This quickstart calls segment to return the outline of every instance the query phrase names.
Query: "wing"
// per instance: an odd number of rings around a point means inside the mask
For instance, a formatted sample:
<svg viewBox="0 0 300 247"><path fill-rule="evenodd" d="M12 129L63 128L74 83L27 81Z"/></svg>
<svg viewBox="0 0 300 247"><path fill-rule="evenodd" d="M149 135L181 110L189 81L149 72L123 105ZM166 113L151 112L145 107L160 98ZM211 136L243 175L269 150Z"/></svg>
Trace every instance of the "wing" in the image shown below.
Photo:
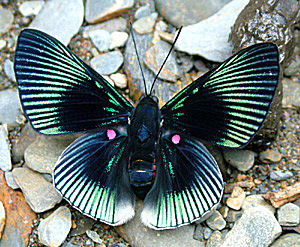
<svg viewBox="0 0 300 247"><path fill-rule="evenodd" d="M119 128L105 131L90 133L79 138L66 149L58 160L53 173L53 180L56 188L71 205L86 215L111 225L119 225L124 223L134 216L134 203L135 197L130 188L129 179L126 171L128 159L126 130ZM114 131L116 137L110 140L110 132Z"/></svg>
<svg viewBox="0 0 300 247"><path fill-rule="evenodd" d="M180 141L177 134L177 141L172 141L175 135L167 134L162 137L160 145L161 158L157 168L156 178L152 188L144 200L144 208L141 215L141 220L147 226L159 230L174 228L183 225L188 224L202 217L216 205L218 204L221 198L223 190L223 185L222 176L215 160L204 146L198 140L181 137Z"/></svg>
<svg viewBox="0 0 300 247"><path fill-rule="evenodd" d="M42 32L31 29L24 29L19 36L16 51L14 68L19 90L19 93L24 112L35 130L43 134L52 135L74 133L94 129L104 126L123 123L127 122L128 115L132 108L131 104L120 94L102 77L82 61L64 45L54 38Z"/></svg>
<svg viewBox="0 0 300 247"><path fill-rule="evenodd" d="M189 85L163 106L161 110L165 128L174 129L178 131L187 133L202 140L219 146L231 148L241 148L247 144L263 124L271 104L279 79L279 69L278 50L275 44L268 43L263 43L252 46L242 50L227 60L215 69L204 75Z"/></svg>

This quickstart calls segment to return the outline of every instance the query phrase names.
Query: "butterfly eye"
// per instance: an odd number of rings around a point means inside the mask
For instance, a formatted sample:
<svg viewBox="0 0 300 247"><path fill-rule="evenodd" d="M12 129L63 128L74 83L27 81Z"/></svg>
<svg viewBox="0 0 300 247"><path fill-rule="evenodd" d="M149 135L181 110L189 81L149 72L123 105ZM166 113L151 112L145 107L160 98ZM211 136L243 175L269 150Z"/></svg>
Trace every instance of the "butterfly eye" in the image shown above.
<svg viewBox="0 0 300 247"><path fill-rule="evenodd" d="M112 129L108 129L106 135L107 133L107 138L110 140L114 139L116 136L116 132Z"/></svg>
<svg viewBox="0 0 300 247"><path fill-rule="evenodd" d="M176 134L172 136L172 140L173 144L178 144L179 143L181 138L180 135Z"/></svg>

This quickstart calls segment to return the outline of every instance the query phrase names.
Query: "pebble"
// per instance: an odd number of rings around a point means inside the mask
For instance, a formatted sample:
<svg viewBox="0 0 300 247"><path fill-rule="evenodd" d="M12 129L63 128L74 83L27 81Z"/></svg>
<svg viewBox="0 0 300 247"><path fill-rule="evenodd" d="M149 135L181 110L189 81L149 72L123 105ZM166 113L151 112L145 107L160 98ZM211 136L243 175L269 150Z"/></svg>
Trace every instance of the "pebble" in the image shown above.
<svg viewBox="0 0 300 247"><path fill-rule="evenodd" d="M280 161L282 157L281 153L278 152L278 151L270 149L264 151L259 153L259 157L260 161L262 161L264 163L275 163Z"/></svg>
<svg viewBox="0 0 300 247"><path fill-rule="evenodd" d="M275 208L271 205L263 198L261 194L256 194L258 195L250 195L246 197L244 201L242 206L242 210L245 211L249 209L254 207L261 206L267 209L273 213L274 215L275 211Z"/></svg>
<svg viewBox="0 0 300 247"><path fill-rule="evenodd" d="M119 51L113 51L98 56L93 58L91 61L91 65L99 74L104 75L109 75L114 73L117 72L120 67L123 63L123 56L121 52Z"/></svg>
<svg viewBox="0 0 300 247"><path fill-rule="evenodd" d="M1 50L5 47L7 43L6 40L0 40L0 50ZM1 69L0 68L0 70L1 70Z"/></svg>
<svg viewBox="0 0 300 247"><path fill-rule="evenodd" d="M213 230L212 229L208 227L204 227L203 230L203 236L205 240L209 239L211 235L213 232Z"/></svg>
<svg viewBox="0 0 300 247"><path fill-rule="evenodd" d="M289 76L299 76L300 70L300 56L298 55L297 54L295 60L292 60L290 64L284 69L284 75Z"/></svg>
<svg viewBox="0 0 300 247"><path fill-rule="evenodd" d="M207 225L213 230L220 230L224 229L226 225L226 221L223 218L219 211L214 211L212 215L206 220Z"/></svg>
<svg viewBox="0 0 300 247"><path fill-rule="evenodd" d="M230 209L226 218L226 221L230 223L234 223L235 222L242 216L242 212L240 211L235 210L231 209Z"/></svg>
<svg viewBox="0 0 300 247"><path fill-rule="evenodd" d="M67 207L64 206L60 207L56 210L49 216L45 219L41 221L38 227L38 231L39 241L43 244L47 246L53 247L57 247L61 245L67 237L68 234L71 228L71 213L70 211Z"/></svg>
<svg viewBox="0 0 300 247"><path fill-rule="evenodd" d="M169 42L167 43L172 43L174 39L174 37L175 37L173 33L169 33L164 31L158 31L158 34L162 40Z"/></svg>
<svg viewBox="0 0 300 247"><path fill-rule="evenodd" d="M23 167L13 169L13 175L16 182L20 187L25 197L27 202L30 206L34 212L39 213L44 212L54 207L58 203L63 199L56 190L53 185L44 179L42 175L29 169L24 167Z"/></svg>
<svg viewBox="0 0 300 247"><path fill-rule="evenodd" d="M134 17L135 19L139 19L143 17L149 16L151 14L151 10L149 6L145 5L146 6L143 6L137 9L136 13L135 11Z"/></svg>
<svg viewBox="0 0 300 247"><path fill-rule="evenodd" d="M8 135L6 130L4 126L2 125L0 125L0 169L3 171L10 171L12 168L11 156L10 151L10 144L8 139Z"/></svg>
<svg viewBox="0 0 300 247"><path fill-rule="evenodd" d="M111 33L110 38L111 40L109 48L111 50L115 48L122 47L126 44L126 40L127 41L129 36L128 35L126 32L123 32L115 31Z"/></svg>
<svg viewBox="0 0 300 247"><path fill-rule="evenodd" d="M98 50L100 52L104 52L109 50L110 45L111 41L111 37L109 32L105 30L101 29L97 29L89 32L89 36L91 40Z"/></svg>
<svg viewBox="0 0 300 247"><path fill-rule="evenodd" d="M293 82L292 80L285 78L282 81L283 86L283 90L282 107L285 108L291 108L300 107L300 96L299 98L300 93L300 89L299 82Z"/></svg>
<svg viewBox="0 0 300 247"><path fill-rule="evenodd" d="M22 3L19 7L19 10L22 15L26 17L33 15L37 15L39 13L43 6L45 2L43 1L35 0L33 1L26 1Z"/></svg>
<svg viewBox="0 0 300 247"><path fill-rule="evenodd" d="M203 241L204 239L203 232L204 228L201 224L197 224L194 232L193 238L196 240Z"/></svg>
<svg viewBox="0 0 300 247"><path fill-rule="evenodd" d="M85 6L85 18L88 23L93 23L91 24L97 23L110 18L111 17L120 15L131 8L134 4L134 0L120 0L116 1L106 0L87 0Z"/></svg>
<svg viewBox="0 0 300 247"><path fill-rule="evenodd" d="M68 45L71 39L79 30L82 24L84 16L84 8L82 0L63 0L65 1L57 0L53 0L46 2L41 10L31 23L29 28L33 28L44 32L56 38L61 41L64 45Z"/></svg>
<svg viewBox="0 0 300 247"><path fill-rule="evenodd" d="M171 45L164 41L158 41L155 45L150 48L145 54L145 56L144 61L147 66L155 75L157 74L171 47ZM176 57L174 53L171 53L161 72L158 77L159 78L163 80L171 81L172 82L176 82L178 78L182 73L179 67L176 62Z"/></svg>
<svg viewBox="0 0 300 247"><path fill-rule="evenodd" d="M299 224L300 216L300 209L298 205L291 203L287 203L279 208L277 212L277 216L279 224L282 226L295 226Z"/></svg>
<svg viewBox="0 0 300 247"><path fill-rule="evenodd" d="M3 204L0 200L0 241L2 236L2 235L5 225L6 217L5 213L5 209Z"/></svg>
<svg viewBox="0 0 300 247"><path fill-rule="evenodd" d="M226 218L228 216L229 208L226 206L222 206L219 210L219 211L223 218Z"/></svg>
<svg viewBox="0 0 300 247"><path fill-rule="evenodd" d="M221 232L219 231L214 231L211 235L206 244L206 247L220 247L223 241L223 237Z"/></svg>
<svg viewBox="0 0 300 247"><path fill-rule="evenodd" d="M247 171L253 167L255 159L255 154L253 151L247 150L234 150L224 149L223 152L225 160L231 165L238 169L240 171Z"/></svg>
<svg viewBox="0 0 300 247"><path fill-rule="evenodd" d="M13 15L10 10L0 7L0 34L2 34L6 32L10 27L12 24L14 19Z"/></svg>
<svg viewBox="0 0 300 247"><path fill-rule="evenodd" d="M233 25L239 14L247 4L248 4L249 0L233 0L227 4L214 15L196 24L187 26L183 28L181 33L175 46L177 50L185 52L191 55L198 55L212 61L221 62L228 58L228 57L232 55L232 45L228 42L228 38L231 31L231 26Z"/></svg>
<svg viewBox="0 0 300 247"><path fill-rule="evenodd" d="M125 74L117 73L110 75L110 77L114 82L114 83L118 88L125 89L127 86L127 78Z"/></svg>
<svg viewBox="0 0 300 247"><path fill-rule="evenodd" d="M227 200L226 202L227 206L233 209L238 210L240 209L246 197L246 195L244 191L241 187L235 186L237 187L234 187L232 192L230 196Z"/></svg>
<svg viewBox="0 0 300 247"><path fill-rule="evenodd" d="M192 56L186 55L179 55L178 58L178 63L179 63L182 70L182 71L186 73L190 71L194 65Z"/></svg>
<svg viewBox="0 0 300 247"><path fill-rule="evenodd" d="M14 65L12 61L8 59L6 59L4 63L4 71L7 77L11 80L15 82L16 82L16 80L14 70Z"/></svg>
<svg viewBox="0 0 300 247"><path fill-rule="evenodd" d="M155 19L151 16L145 16L147 17L143 17L134 22L132 27L133 27L134 30L140 34L152 33L155 23Z"/></svg>
<svg viewBox="0 0 300 247"><path fill-rule="evenodd" d="M8 90L4 90L0 91L0 122L7 124L12 124L16 123L16 120L17 116L21 114L20 107L20 102L19 98L18 93L16 90L12 89L6 89Z"/></svg>
<svg viewBox="0 0 300 247"><path fill-rule="evenodd" d="M86 233L89 238L94 242L100 244L104 241L102 240L97 232L91 230L87 230Z"/></svg>
<svg viewBox="0 0 300 247"><path fill-rule="evenodd" d="M272 180L279 181L286 180L292 177L293 177L293 173L289 171L271 171L270 173L270 177Z"/></svg>
<svg viewBox="0 0 300 247"><path fill-rule="evenodd" d="M5 171L5 178L7 185L11 188L15 190L15 189L19 189L20 188L16 182L15 181L13 177L13 175L11 171L7 171L6 173Z"/></svg>
<svg viewBox="0 0 300 247"><path fill-rule="evenodd" d="M300 246L300 235L295 233L289 233L281 236L270 246L273 247L295 247Z"/></svg>
<svg viewBox="0 0 300 247"><path fill-rule="evenodd" d="M220 247L238 247L242 246L245 247L264 246L268 246L281 234L282 230L274 215L267 209L261 206L257 206L249 209L245 211L241 218L234 224L233 228L229 231L225 237L224 242Z"/></svg>

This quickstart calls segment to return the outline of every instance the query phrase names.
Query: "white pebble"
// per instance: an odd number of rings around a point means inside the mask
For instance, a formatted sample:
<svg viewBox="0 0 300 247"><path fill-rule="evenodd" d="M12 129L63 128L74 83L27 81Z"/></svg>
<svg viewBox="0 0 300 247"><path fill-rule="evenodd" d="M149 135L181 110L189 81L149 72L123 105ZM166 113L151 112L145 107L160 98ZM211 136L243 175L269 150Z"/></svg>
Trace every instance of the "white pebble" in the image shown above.
<svg viewBox="0 0 300 247"><path fill-rule="evenodd" d="M112 32L110 38L111 36L111 41L109 49L111 49L111 50L115 48L124 46L128 38L128 34L126 32L122 32L114 31L116 32Z"/></svg>
<svg viewBox="0 0 300 247"><path fill-rule="evenodd" d="M38 1L27 1L21 4L19 8L20 13L24 16L27 17L27 16L36 15L39 13L42 8L44 4L44 1L40 1L36 0Z"/></svg>
<svg viewBox="0 0 300 247"><path fill-rule="evenodd" d="M126 75L120 73L117 73L110 75L110 77L114 82L117 87L123 89L127 87L127 79Z"/></svg>

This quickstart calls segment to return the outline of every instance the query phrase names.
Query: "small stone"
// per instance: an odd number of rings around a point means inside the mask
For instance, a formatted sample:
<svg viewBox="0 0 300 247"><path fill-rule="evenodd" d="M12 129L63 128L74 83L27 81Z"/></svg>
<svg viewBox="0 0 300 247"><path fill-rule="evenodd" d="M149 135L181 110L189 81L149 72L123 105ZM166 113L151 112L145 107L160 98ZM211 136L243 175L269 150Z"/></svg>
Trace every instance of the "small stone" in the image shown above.
<svg viewBox="0 0 300 247"><path fill-rule="evenodd" d="M0 34L2 34L6 32L9 29L13 22L14 17L10 10L0 7Z"/></svg>
<svg viewBox="0 0 300 247"><path fill-rule="evenodd" d="M113 80L108 76L106 75L102 75L102 76L110 85L114 86L115 84Z"/></svg>
<svg viewBox="0 0 300 247"><path fill-rule="evenodd" d="M259 158L262 162L267 163L275 163L280 161L282 157L281 155L282 154L277 151L270 149L267 150L260 153L259 154Z"/></svg>
<svg viewBox="0 0 300 247"><path fill-rule="evenodd" d="M6 45L7 44L6 40L0 40L0 50L2 50Z"/></svg>
<svg viewBox="0 0 300 247"><path fill-rule="evenodd" d="M222 206L219 210L220 213L224 219L228 216L229 208L226 206Z"/></svg>
<svg viewBox="0 0 300 247"><path fill-rule="evenodd" d="M219 211L214 211L214 212L206 221L207 225L213 230L220 230L224 229L226 225L226 221L223 218Z"/></svg>
<svg viewBox="0 0 300 247"><path fill-rule="evenodd" d="M123 47L128 39L128 34L126 32L122 32L116 31L114 32L112 32L110 36L111 40L109 48L111 50L115 48L122 47Z"/></svg>
<svg viewBox="0 0 300 247"><path fill-rule="evenodd" d="M300 96L299 98L300 93L300 89L299 82L293 82L292 80L285 78L282 80L283 88L283 92L282 107L285 108L291 108L300 107Z"/></svg>
<svg viewBox="0 0 300 247"><path fill-rule="evenodd" d="M139 19L133 23L133 29L140 34L144 34L152 32L155 24L155 19L152 18L152 16L147 16Z"/></svg>
<svg viewBox="0 0 300 247"><path fill-rule="evenodd" d="M300 216L300 207L295 204L291 203L287 203L279 208L277 212L277 217L280 225L283 226L295 226L299 224Z"/></svg>
<svg viewBox="0 0 300 247"><path fill-rule="evenodd" d="M87 230L92 228L96 221L93 219L89 217L87 217L81 214L80 217L75 217L74 221L75 228L73 225L71 231L69 235L72 236L76 236L84 234Z"/></svg>
<svg viewBox="0 0 300 247"><path fill-rule="evenodd" d="M134 4L134 0L120 0L116 1L106 0L87 0L85 6L85 17L87 22L90 23L97 23L104 20L120 15L131 8Z"/></svg>
<svg viewBox="0 0 300 247"><path fill-rule="evenodd" d="M246 195L244 191L241 187L235 186L237 187L234 187L232 192L230 196L227 200L226 202L227 206L233 209L238 210L240 209L245 199Z"/></svg>
<svg viewBox="0 0 300 247"><path fill-rule="evenodd" d="M62 200L61 196L56 190L52 184L45 180L42 175L27 168L23 167L21 168L17 168L13 169L13 175L16 182L20 187L24 195L27 202L33 210L37 213L44 212L54 207L58 203Z"/></svg>
<svg viewBox="0 0 300 247"><path fill-rule="evenodd" d="M114 81L114 84L119 88L123 89L127 87L127 79L126 75L120 73L116 73L111 75L110 74L110 78Z"/></svg>
<svg viewBox="0 0 300 247"><path fill-rule="evenodd" d="M172 43L174 39L174 37L175 37L173 33L169 33L164 31L159 31L158 34L162 40L169 42L167 43Z"/></svg>
<svg viewBox="0 0 300 247"><path fill-rule="evenodd" d="M151 10L149 6L145 5L146 6L143 6L137 9L137 11L135 13L134 17L135 19L139 19L143 17L149 16L151 14Z"/></svg>
<svg viewBox="0 0 300 247"><path fill-rule="evenodd" d="M89 238L94 242L100 244L104 241L102 240L97 232L91 230L87 230L86 233Z"/></svg>
<svg viewBox="0 0 300 247"><path fill-rule="evenodd" d="M0 91L0 122L7 124L12 124L16 123L16 120L17 116L21 114L20 107L20 102L18 94L19 93L15 90L11 89L7 89L7 90Z"/></svg>
<svg viewBox="0 0 300 247"><path fill-rule="evenodd" d="M0 169L3 171L10 171L12 168L11 157L10 150L10 146L7 132L4 126L0 125Z"/></svg>
<svg viewBox="0 0 300 247"><path fill-rule="evenodd" d="M2 235L5 225L6 218L4 206L2 202L0 200L0 241L2 236Z"/></svg>
<svg viewBox="0 0 300 247"><path fill-rule="evenodd" d="M182 71L186 73L190 71L194 65L192 56L184 55L179 55L178 59L178 63L180 64Z"/></svg>
<svg viewBox="0 0 300 247"><path fill-rule="evenodd" d="M204 227L203 230L203 236L205 240L209 239L211 235L213 232L213 230L212 229L208 227Z"/></svg>
<svg viewBox="0 0 300 247"><path fill-rule="evenodd" d="M300 246L300 239L299 234L293 233L290 233L283 235L278 238L271 246L272 247L295 247Z"/></svg>
<svg viewBox="0 0 300 247"><path fill-rule="evenodd" d="M4 63L4 71L7 77L11 80L15 82L16 82L16 80L14 70L14 65L12 61L8 59L6 59Z"/></svg>
<svg viewBox="0 0 300 247"><path fill-rule="evenodd" d="M5 171L5 178L7 185L11 188L15 190L16 189L20 188L16 182L15 181L13 177L13 175L11 171L7 171L6 173Z"/></svg>
<svg viewBox="0 0 300 247"><path fill-rule="evenodd" d="M245 198L245 199L242 206L243 211L245 211L249 209L257 206L261 206L264 207L269 210L274 214L275 212L275 208L266 201L262 196L263 195L250 195Z"/></svg>
<svg viewBox="0 0 300 247"><path fill-rule="evenodd" d="M120 67L123 63L123 56L121 52L119 51L111 51L113 52L106 53L102 55L100 55L96 57L91 60L91 65L99 74L104 75L109 75L114 73L117 72Z"/></svg>
<svg viewBox="0 0 300 247"><path fill-rule="evenodd" d="M221 232L219 231L214 231L211 235L206 244L206 247L217 247L221 246L221 245L223 241L223 237Z"/></svg>
<svg viewBox="0 0 300 247"><path fill-rule="evenodd" d="M253 151L247 150L234 150L224 149L223 152L225 160L231 165L238 169L240 171L247 171L253 167L255 158L255 154Z"/></svg>
<svg viewBox="0 0 300 247"><path fill-rule="evenodd" d="M271 171L270 173L270 177L272 180L279 181L286 180L292 177L293 177L293 173L289 171Z"/></svg>
<svg viewBox="0 0 300 247"><path fill-rule="evenodd" d="M230 209L228 213L228 215L226 219L227 222L232 223L236 222L242 215L242 212L240 211L238 211Z"/></svg>
<svg viewBox="0 0 300 247"><path fill-rule="evenodd" d="M67 207L63 206L61 207L60 207L56 210L49 216L45 219L41 221L39 225L38 230L39 241L43 244L47 246L55 247L59 247L67 237L68 234L71 228L71 213L70 211Z"/></svg>
<svg viewBox="0 0 300 247"><path fill-rule="evenodd" d="M110 33L108 31L99 29L98 30L94 30L89 32L89 36L91 40L98 50L100 52L104 52L109 50L109 48L111 41Z"/></svg>
<svg viewBox="0 0 300 247"><path fill-rule="evenodd" d="M201 224L197 224L195 230L193 237L195 240L203 241L204 240L203 231L204 230L202 225Z"/></svg>
<svg viewBox="0 0 300 247"><path fill-rule="evenodd" d="M291 62L284 70L284 74L287 76L299 76L300 70L300 56L296 56L296 59L292 61Z"/></svg>
<svg viewBox="0 0 300 247"><path fill-rule="evenodd" d="M24 2L19 6L19 10L22 15L26 17L33 15L37 15L40 11L42 8L44 4L44 1L35 0L33 1L28 1Z"/></svg>

